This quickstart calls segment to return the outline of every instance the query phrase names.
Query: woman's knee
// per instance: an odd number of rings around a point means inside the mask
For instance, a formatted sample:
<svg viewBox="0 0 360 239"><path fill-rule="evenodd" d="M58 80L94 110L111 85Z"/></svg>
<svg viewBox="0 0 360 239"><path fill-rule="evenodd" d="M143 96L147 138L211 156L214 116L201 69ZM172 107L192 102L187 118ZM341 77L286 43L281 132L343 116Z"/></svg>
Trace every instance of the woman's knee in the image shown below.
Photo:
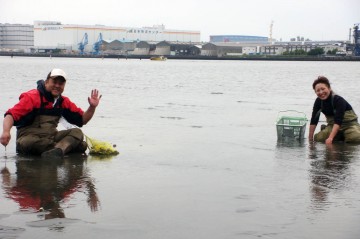
<svg viewBox="0 0 360 239"><path fill-rule="evenodd" d="M345 139L345 142L352 143L360 143L360 126L355 125L350 127L344 132Z"/></svg>
<svg viewBox="0 0 360 239"><path fill-rule="evenodd" d="M326 140L329 136L331 132L332 128L331 126L327 126L320 131L314 135L314 140L318 142L325 142Z"/></svg>

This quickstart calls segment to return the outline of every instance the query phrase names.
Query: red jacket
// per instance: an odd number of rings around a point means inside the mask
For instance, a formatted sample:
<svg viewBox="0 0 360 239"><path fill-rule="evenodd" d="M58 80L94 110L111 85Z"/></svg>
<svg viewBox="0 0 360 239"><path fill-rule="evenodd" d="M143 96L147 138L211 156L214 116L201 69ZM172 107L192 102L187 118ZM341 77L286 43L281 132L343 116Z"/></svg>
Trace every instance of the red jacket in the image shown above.
<svg viewBox="0 0 360 239"><path fill-rule="evenodd" d="M38 86L37 88L21 94L19 98L19 102L5 113L5 117L8 114L12 115L14 121L14 125L18 128L30 125L33 121L36 116L40 115L63 116L69 123L76 125L80 127L83 125L82 116L84 112L81 108L77 107L68 97L64 96L60 96L54 106L54 99L50 92L45 91L44 80L37 81Z"/></svg>

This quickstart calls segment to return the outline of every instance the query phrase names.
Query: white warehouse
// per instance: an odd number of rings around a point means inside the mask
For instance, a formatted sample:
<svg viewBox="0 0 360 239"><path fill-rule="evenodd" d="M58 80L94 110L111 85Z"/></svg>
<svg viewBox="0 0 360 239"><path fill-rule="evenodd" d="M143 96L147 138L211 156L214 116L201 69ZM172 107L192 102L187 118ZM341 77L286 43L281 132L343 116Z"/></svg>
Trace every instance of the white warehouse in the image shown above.
<svg viewBox="0 0 360 239"><path fill-rule="evenodd" d="M4 24L0 23L0 50L5 51L23 51L28 50L33 47L34 43L34 38L33 27L32 25L16 24L10 24L6 23Z"/></svg>
<svg viewBox="0 0 360 239"><path fill-rule="evenodd" d="M141 41L154 42L154 43L163 41L174 42L179 42L200 43L200 31L178 30L173 30L165 29L164 25L156 25L152 27L133 28L129 27L114 27L99 25L89 25L61 24L61 22L47 21L34 21L34 47L38 49L64 49L70 51L79 51L79 44L84 43L84 37L87 36L88 43L85 46L84 51L88 52L92 51L94 44L99 41L101 36L104 41L110 42L116 40L127 42L132 41Z"/></svg>

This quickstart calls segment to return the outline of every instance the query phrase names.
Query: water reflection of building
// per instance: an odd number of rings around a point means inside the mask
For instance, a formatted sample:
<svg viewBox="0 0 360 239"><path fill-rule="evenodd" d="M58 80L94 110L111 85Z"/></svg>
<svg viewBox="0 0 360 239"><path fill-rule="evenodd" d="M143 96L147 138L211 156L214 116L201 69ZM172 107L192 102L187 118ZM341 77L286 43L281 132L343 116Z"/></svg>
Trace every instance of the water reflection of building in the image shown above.
<svg viewBox="0 0 360 239"><path fill-rule="evenodd" d="M69 158L60 163L40 160L17 160L16 165L17 170L15 178L11 178L11 174L5 166L1 171L3 184L2 185L7 196L19 204L21 210L46 211L45 219L58 218L64 218L65 214L61 207L63 203L68 201L75 192L84 192L87 196L87 201L91 211L97 211L100 204L93 182L84 163L84 159L78 159L74 160Z"/></svg>
<svg viewBox="0 0 360 239"><path fill-rule="evenodd" d="M351 178L350 163L357 148L353 145L337 144L330 145L320 149L316 147L315 143L310 144L309 153L309 157L312 161L310 163L311 167L309 171L311 180L311 192L313 205L317 208L321 208L328 203L328 194L332 191L339 191L347 188L349 184L348 182Z"/></svg>

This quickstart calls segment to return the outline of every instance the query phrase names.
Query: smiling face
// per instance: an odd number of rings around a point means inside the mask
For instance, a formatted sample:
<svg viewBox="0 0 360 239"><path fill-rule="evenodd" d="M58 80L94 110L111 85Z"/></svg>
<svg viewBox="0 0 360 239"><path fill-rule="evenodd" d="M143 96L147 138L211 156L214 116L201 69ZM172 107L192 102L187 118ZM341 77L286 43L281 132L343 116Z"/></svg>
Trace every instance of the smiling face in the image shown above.
<svg viewBox="0 0 360 239"><path fill-rule="evenodd" d="M315 85L315 89L314 89L317 96L322 100L326 100L329 96L331 93L331 88L326 85L327 84L321 83L319 83Z"/></svg>
<svg viewBox="0 0 360 239"><path fill-rule="evenodd" d="M61 95L64 90L65 84L66 82L63 77L49 77L45 82L45 88L48 92L52 92L51 93L54 98L56 98Z"/></svg>

